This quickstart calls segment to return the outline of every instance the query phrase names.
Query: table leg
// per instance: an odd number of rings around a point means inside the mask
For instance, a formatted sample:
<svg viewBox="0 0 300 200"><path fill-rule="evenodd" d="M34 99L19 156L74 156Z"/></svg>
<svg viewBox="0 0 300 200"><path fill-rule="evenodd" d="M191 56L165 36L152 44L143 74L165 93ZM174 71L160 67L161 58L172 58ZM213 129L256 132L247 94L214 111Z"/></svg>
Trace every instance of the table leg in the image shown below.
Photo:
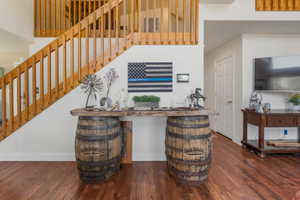
<svg viewBox="0 0 300 200"><path fill-rule="evenodd" d="M264 145L265 141L264 136L264 131L265 127L262 125L260 125L259 128L259 149L262 150L264 149Z"/></svg>
<svg viewBox="0 0 300 200"><path fill-rule="evenodd" d="M246 148L245 143L247 143L248 137L248 125L247 118L247 114L244 113L243 118L244 116L243 121L244 119L243 124L243 139L242 144L243 142L242 147L245 148Z"/></svg>
<svg viewBox="0 0 300 200"><path fill-rule="evenodd" d="M300 144L300 127L298 127L298 141Z"/></svg>

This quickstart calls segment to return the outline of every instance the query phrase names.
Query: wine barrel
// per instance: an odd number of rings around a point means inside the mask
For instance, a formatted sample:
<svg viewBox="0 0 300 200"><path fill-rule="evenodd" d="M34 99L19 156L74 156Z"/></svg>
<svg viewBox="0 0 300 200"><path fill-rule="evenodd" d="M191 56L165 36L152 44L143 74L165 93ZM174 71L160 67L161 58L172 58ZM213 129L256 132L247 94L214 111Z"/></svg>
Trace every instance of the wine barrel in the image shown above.
<svg viewBox="0 0 300 200"><path fill-rule="evenodd" d="M122 155L123 143L123 137L121 131L120 121L119 118L111 117L98 117L94 116L92 117L80 116L79 119L76 134L75 147L75 151L77 163L77 167L79 172L80 179L85 183L98 183L103 181L107 179L114 174L120 169L120 163Z"/></svg>
<svg viewBox="0 0 300 200"><path fill-rule="evenodd" d="M212 136L211 131L209 127L209 121L208 116L187 116L183 117L169 117L167 121L166 148L166 154L168 162L168 170L171 175L174 176L177 181L194 185L202 183L207 179L211 161L212 153Z"/></svg>

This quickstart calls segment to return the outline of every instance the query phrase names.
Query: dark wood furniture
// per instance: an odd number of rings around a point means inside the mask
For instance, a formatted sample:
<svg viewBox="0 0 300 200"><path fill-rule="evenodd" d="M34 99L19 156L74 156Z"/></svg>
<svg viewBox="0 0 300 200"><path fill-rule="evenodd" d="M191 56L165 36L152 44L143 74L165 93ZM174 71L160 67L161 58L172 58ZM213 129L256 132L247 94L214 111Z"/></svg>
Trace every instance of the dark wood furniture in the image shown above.
<svg viewBox="0 0 300 200"><path fill-rule="evenodd" d="M289 140L292 142L300 142L300 112L295 111L283 110L273 110L267 113L263 113L247 110L242 110L244 119L243 128L243 138L242 142L243 146L251 149L259 153L262 158L267 154L290 153L300 153L300 147L275 147L267 144L268 140L265 140L265 128L272 127L298 127L298 140ZM248 124L250 124L258 126L259 130L258 136L258 140L249 140L247 131L248 128Z"/></svg>

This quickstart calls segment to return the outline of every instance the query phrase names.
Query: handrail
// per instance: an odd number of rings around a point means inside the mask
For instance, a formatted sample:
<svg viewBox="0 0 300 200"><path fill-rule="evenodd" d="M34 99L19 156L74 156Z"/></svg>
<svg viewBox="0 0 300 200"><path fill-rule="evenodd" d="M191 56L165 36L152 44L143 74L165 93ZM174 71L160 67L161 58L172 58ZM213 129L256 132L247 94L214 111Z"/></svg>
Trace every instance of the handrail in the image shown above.
<svg viewBox="0 0 300 200"><path fill-rule="evenodd" d="M0 85L2 100L2 122L0 130L0 140L5 138L61 98L70 91L79 85L80 80L87 75L98 71L133 45L179 45L183 44L190 45L197 44L198 40L198 0L171 0L161 1L141 0L110 0L107 3L96 9L76 24L60 35L54 40L4 76L0 80Z"/></svg>

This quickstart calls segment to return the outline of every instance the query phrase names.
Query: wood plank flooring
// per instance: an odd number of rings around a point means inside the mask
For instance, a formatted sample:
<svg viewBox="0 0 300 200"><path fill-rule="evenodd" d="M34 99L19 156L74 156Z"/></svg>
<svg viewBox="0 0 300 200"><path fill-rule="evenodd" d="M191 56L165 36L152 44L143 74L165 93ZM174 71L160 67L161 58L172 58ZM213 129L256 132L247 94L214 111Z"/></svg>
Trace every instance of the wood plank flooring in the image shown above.
<svg viewBox="0 0 300 200"><path fill-rule="evenodd" d="M208 181L203 185L196 187L190 187L178 184L167 174L165 162L136 162L132 165L127 165L123 166L121 172L105 183L94 185L87 185L81 184L76 171L75 163L71 162L0 162L0 200L75 200L79 199L84 200L88 199L113 200L198 200L291 200L296 192L300 190L300 156L271 156L263 160L251 153L243 149L229 140L217 134L214 139L214 152L212 166Z"/></svg>

